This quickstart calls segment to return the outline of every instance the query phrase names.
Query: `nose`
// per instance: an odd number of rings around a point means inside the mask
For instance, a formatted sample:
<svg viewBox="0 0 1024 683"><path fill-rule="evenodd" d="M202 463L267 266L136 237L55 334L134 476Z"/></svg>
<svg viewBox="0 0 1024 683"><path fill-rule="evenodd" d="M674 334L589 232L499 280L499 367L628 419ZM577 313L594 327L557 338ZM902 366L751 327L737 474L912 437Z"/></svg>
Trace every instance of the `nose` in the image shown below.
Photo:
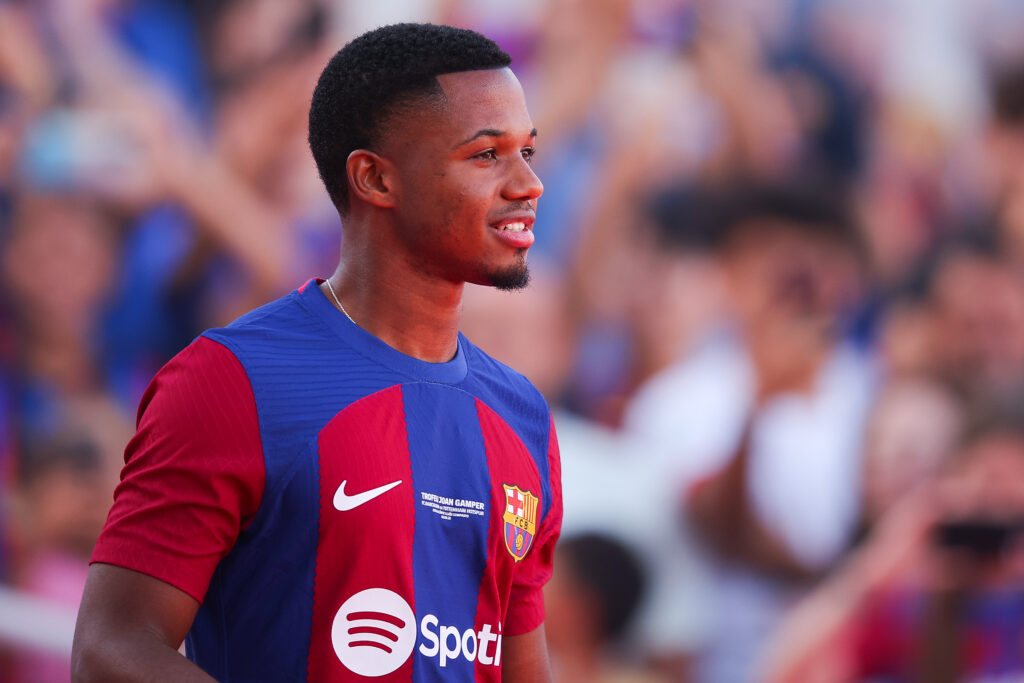
<svg viewBox="0 0 1024 683"><path fill-rule="evenodd" d="M530 164L525 158L520 157L514 164L504 188L503 194L506 199L520 201L527 200L534 200L540 197L543 192L543 185Z"/></svg>

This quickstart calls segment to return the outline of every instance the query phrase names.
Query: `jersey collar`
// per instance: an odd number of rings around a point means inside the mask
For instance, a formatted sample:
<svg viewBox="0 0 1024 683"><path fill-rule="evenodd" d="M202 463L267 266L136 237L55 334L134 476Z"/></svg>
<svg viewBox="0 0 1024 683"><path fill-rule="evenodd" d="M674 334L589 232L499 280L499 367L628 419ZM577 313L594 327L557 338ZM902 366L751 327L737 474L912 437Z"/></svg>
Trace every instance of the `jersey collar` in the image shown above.
<svg viewBox="0 0 1024 683"><path fill-rule="evenodd" d="M318 285L324 280L320 278L311 278L294 293L305 308L323 321L337 336L362 355L375 362L396 371L422 381L455 384L463 380L467 373L465 338L459 332L457 350L453 360L441 363L432 363L409 356L395 349L349 320L322 292Z"/></svg>

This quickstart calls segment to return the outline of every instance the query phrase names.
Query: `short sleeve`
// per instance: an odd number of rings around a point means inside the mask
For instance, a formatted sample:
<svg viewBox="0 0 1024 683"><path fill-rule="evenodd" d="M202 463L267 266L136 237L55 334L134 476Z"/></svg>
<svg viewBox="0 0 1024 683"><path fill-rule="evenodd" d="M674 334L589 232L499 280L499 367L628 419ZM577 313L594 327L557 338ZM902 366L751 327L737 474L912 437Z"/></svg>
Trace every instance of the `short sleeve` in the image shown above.
<svg viewBox="0 0 1024 683"><path fill-rule="evenodd" d="M550 486L552 500L550 509L542 523L533 548L516 569L511 590L510 601L503 632L507 635L519 635L533 630L543 623L545 616L543 588L552 575L554 552L561 529L563 512L560 457L553 419L550 425L548 451Z"/></svg>
<svg viewBox="0 0 1024 683"><path fill-rule="evenodd" d="M127 446L121 477L108 518L93 553L92 562L108 563L141 572L177 587L202 602L216 566L229 553L239 535L257 511L263 494L265 471L255 402L249 379L241 363L226 347L202 336L160 369L140 402L136 433Z"/></svg>

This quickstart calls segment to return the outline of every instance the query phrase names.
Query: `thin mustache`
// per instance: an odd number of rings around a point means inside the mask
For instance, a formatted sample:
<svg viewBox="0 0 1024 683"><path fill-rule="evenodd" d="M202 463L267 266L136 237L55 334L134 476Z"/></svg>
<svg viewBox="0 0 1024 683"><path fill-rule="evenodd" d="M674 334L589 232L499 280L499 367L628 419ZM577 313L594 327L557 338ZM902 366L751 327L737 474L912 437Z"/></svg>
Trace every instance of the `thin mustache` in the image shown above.
<svg viewBox="0 0 1024 683"><path fill-rule="evenodd" d="M536 213L536 205L529 201L525 202L517 202L511 205L504 211L500 214L501 216L525 212Z"/></svg>

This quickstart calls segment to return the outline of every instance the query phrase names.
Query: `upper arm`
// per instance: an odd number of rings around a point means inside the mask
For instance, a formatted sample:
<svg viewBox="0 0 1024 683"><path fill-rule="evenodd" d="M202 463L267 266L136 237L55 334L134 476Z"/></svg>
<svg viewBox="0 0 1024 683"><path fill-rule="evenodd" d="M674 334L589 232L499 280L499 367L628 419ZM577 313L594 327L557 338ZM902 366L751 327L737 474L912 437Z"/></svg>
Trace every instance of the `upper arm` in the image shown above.
<svg viewBox="0 0 1024 683"><path fill-rule="evenodd" d="M142 573L112 565L95 563L90 568L76 627L73 648L72 674L76 681L155 680L196 681L211 681L209 677L180 655L177 650L190 628L200 603L178 588Z"/></svg>
<svg viewBox="0 0 1024 683"><path fill-rule="evenodd" d="M169 584L142 573L109 564L95 563L90 567L75 634L75 644L101 640L121 634L136 633L155 638L174 649L179 647L189 630L199 606L198 602L187 593Z"/></svg>
<svg viewBox="0 0 1024 683"><path fill-rule="evenodd" d="M502 646L502 680L508 683L517 683L521 682L540 683L552 681L544 626L542 624L531 631L515 636L504 636Z"/></svg>

